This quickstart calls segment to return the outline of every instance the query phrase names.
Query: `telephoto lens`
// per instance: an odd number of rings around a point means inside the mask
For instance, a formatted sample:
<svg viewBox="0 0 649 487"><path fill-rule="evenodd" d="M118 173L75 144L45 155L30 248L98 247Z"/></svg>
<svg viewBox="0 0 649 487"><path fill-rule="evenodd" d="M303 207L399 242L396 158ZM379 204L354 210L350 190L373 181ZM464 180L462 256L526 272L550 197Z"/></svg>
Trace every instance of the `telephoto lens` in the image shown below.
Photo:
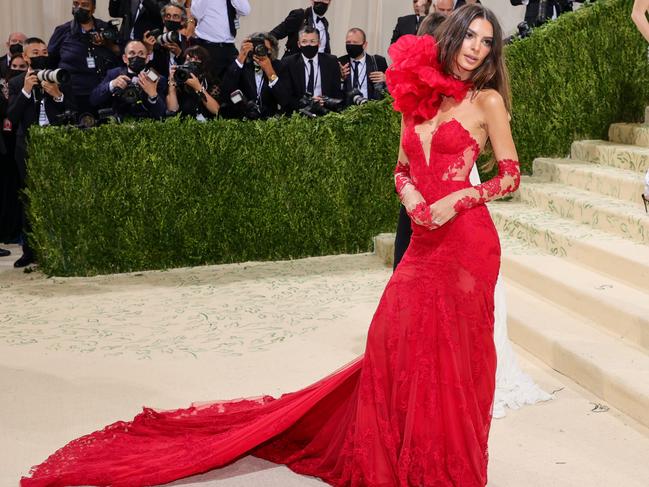
<svg viewBox="0 0 649 487"><path fill-rule="evenodd" d="M158 45L171 44L171 43L178 44L180 43L180 34L176 31L171 31L162 34L156 37L156 42Z"/></svg>
<svg viewBox="0 0 649 487"><path fill-rule="evenodd" d="M45 81L59 85L65 84L70 81L70 75L68 71L64 69L46 69L42 70L36 70L35 73L39 82L43 82Z"/></svg>

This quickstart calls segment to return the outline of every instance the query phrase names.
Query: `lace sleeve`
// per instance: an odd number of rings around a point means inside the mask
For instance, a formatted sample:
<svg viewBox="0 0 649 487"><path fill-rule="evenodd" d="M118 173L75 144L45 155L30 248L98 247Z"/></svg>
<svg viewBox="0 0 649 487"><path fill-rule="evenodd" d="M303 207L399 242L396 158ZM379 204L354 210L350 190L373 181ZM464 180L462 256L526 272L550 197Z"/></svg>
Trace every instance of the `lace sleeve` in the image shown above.
<svg viewBox="0 0 649 487"><path fill-rule="evenodd" d="M519 162L511 159L498 160L498 175L492 179L484 183L462 191L459 200L455 203L454 208L457 213L502 197L517 190L520 183L520 171Z"/></svg>
<svg viewBox="0 0 649 487"><path fill-rule="evenodd" d="M404 125L402 121L402 126L399 155L398 161L394 171L395 188L398 195L408 214L417 224L424 225L429 225L432 220L430 209L424 198L417 189L410 175L410 166L408 157L403 147Z"/></svg>

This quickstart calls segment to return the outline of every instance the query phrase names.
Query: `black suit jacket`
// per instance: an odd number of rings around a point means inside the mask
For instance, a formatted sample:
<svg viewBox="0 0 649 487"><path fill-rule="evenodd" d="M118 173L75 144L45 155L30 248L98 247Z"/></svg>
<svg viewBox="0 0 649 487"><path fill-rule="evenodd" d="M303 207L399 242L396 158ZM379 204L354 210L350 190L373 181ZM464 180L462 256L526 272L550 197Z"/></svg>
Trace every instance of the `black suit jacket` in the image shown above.
<svg viewBox="0 0 649 487"><path fill-rule="evenodd" d="M264 75L261 93L261 101L260 105L262 116L267 118L289 110L291 97L290 90L290 81L285 77L280 75L283 69L282 62L278 60L272 61L273 67L279 78L272 88L268 86L268 81ZM221 85L221 90L225 98L229 99L231 93L239 89L249 101L253 101L257 99L257 85L254 68L254 64L246 63L241 69L235 60L227 69ZM233 110L232 116L237 117L241 117L245 114L240 110Z"/></svg>
<svg viewBox="0 0 649 487"><path fill-rule="evenodd" d="M59 115L63 114L66 110L76 110L76 105L73 95L66 86L61 86L61 90L64 95L64 100L59 103L55 102L51 96L43 92L41 98L36 97L37 88L33 90L29 99L22 92L26 72L11 79L9 85L9 104L7 115L13 126L16 133L16 141L15 158L18 164L21 181L24 181L26 173L25 165L26 149L26 140L30 126L39 124L40 106L40 100L45 99L45 112L51 124L57 124Z"/></svg>
<svg viewBox="0 0 649 487"><path fill-rule="evenodd" d="M456 4L455 5L454 9L457 9L461 7L466 4L466 1L464 0L458 0ZM480 4L481 4L480 0L478 0L477 3Z"/></svg>
<svg viewBox="0 0 649 487"><path fill-rule="evenodd" d="M134 26L131 0L109 0L109 16L122 19L122 24L120 30L120 36L121 44L124 45L130 38L130 33L134 28L134 35L135 39L142 40L144 32L154 29L162 29L163 21L160 14L161 10L169 1L163 0L143 0L143 8Z"/></svg>
<svg viewBox="0 0 649 487"><path fill-rule="evenodd" d="M6 78L8 74L10 68L9 59L6 53L5 53L0 60L0 78Z"/></svg>
<svg viewBox="0 0 649 487"><path fill-rule="evenodd" d="M526 8L525 16L525 20L530 27L535 27L552 18L553 14L553 7L556 7L557 13L559 15L573 10L572 0L547 0L545 12L540 12L540 4L539 0L530 0ZM516 6L523 5L522 0L510 0L511 5Z"/></svg>
<svg viewBox="0 0 649 487"><path fill-rule="evenodd" d="M294 111L298 109L300 100L306 93L305 66L302 54L295 54L282 59L283 68L282 73L278 76L285 78L289 83L289 91L290 95L289 110ZM342 98L343 95L341 87L340 70L337 57L324 53L318 53L319 73L323 95L332 98Z"/></svg>
<svg viewBox="0 0 649 487"><path fill-rule="evenodd" d="M419 17L414 14L403 16L404 17L399 17L396 25L392 35L391 44L396 42L401 36L409 34L416 35L419 26L424 17Z"/></svg>
<svg viewBox="0 0 649 487"><path fill-rule="evenodd" d="M377 71L385 73L388 67L386 59L379 55L372 55L366 54L366 61L367 69L365 75L367 79L368 93L368 99L373 100L381 99L381 94L376 92L372 82L369 78L369 73ZM350 71L350 75L346 77L343 83L343 92L347 93L352 90L352 83L351 68ZM338 58L339 62L344 65L350 63L350 58L348 55Z"/></svg>
<svg viewBox="0 0 649 487"><path fill-rule="evenodd" d="M283 22L276 26L270 33L279 40L287 37L286 49L284 57L294 54L299 53L298 44L298 35L300 30L306 26L314 27L313 10L310 6L309 8L292 10ZM323 22L326 32L326 42L325 53L331 54L330 44L329 23L327 19L323 17Z"/></svg>

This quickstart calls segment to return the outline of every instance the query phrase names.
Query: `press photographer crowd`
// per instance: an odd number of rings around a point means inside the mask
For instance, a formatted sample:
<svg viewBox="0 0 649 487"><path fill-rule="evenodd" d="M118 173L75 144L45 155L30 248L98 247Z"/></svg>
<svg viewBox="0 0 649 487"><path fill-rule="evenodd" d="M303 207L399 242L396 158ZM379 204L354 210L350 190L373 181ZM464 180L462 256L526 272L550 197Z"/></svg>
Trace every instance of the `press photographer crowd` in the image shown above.
<svg viewBox="0 0 649 487"><path fill-rule="evenodd" d="M245 120L255 120L297 113L311 118L386 97L385 73L389 65L383 56L370 54L366 32L354 26L347 29L343 57L332 56L328 11L334 0L305 0L307 8L293 10L271 30L244 35L237 48L235 41L240 26L239 19L252 13L249 0L109 0L109 13L115 20L105 21L95 17L96 0L71 0L71 21L55 28L48 41L18 32L12 33L6 43L7 53L0 61L0 118L3 122L0 153L4 173L0 188L0 241L21 241L23 255L14 263L15 267L25 267L35 262L35 256L24 236L30 229L20 194L25 185L27 139L30 126L67 125L89 128L108 122L142 119L161 119L178 115L204 121L218 117ZM479 3L479 0L404 0L412 5L413 13L397 19L391 42L406 34L431 33L448 14L466 3ZM510 0L512 5L526 4L527 30L572 8L572 3L564 0ZM0 249L0 256L10 255L8 250Z"/></svg>

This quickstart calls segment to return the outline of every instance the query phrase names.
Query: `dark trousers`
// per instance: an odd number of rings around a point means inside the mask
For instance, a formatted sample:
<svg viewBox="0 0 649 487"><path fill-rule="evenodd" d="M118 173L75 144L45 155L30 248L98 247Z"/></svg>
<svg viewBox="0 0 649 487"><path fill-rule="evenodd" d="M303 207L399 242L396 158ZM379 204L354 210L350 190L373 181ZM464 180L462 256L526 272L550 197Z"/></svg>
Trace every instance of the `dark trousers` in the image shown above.
<svg viewBox="0 0 649 487"><path fill-rule="evenodd" d="M412 233L411 221L404 206L401 204L396 233L394 249L394 259L393 270L397 270L396 269L406 251L409 245Z"/></svg>
<svg viewBox="0 0 649 487"><path fill-rule="evenodd" d="M238 51L234 43L215 43L198 38L197 37L195 44L202 46L209 52L210 58L210 63L214 74L218 80L222 80L225 71L238 56Z"/></svg>
<svg viewBox="0 0 649 487"><path fill-rule="evenodd" d="M3 138L5 150L3 154L0 150L0 242L15 242L20 234L21 228L21 208L19 200L19 180L18 169L15 160L15 134L12 132L5 132L0 135Z"/></svg>
<svg viewBox="0 0 649 487"><path fill-rule="evenodd" d="M19 184L21 208L21 218L22 232L21 239L23 256L33 257L33 251L28 241L28 234L31 233L31 225L27 214L28 202L28 198L24 190L26 187L27 172L26 163L26 140L22 137L18 137L17 145L15 153L15 157L19 176Z"/></svg>

